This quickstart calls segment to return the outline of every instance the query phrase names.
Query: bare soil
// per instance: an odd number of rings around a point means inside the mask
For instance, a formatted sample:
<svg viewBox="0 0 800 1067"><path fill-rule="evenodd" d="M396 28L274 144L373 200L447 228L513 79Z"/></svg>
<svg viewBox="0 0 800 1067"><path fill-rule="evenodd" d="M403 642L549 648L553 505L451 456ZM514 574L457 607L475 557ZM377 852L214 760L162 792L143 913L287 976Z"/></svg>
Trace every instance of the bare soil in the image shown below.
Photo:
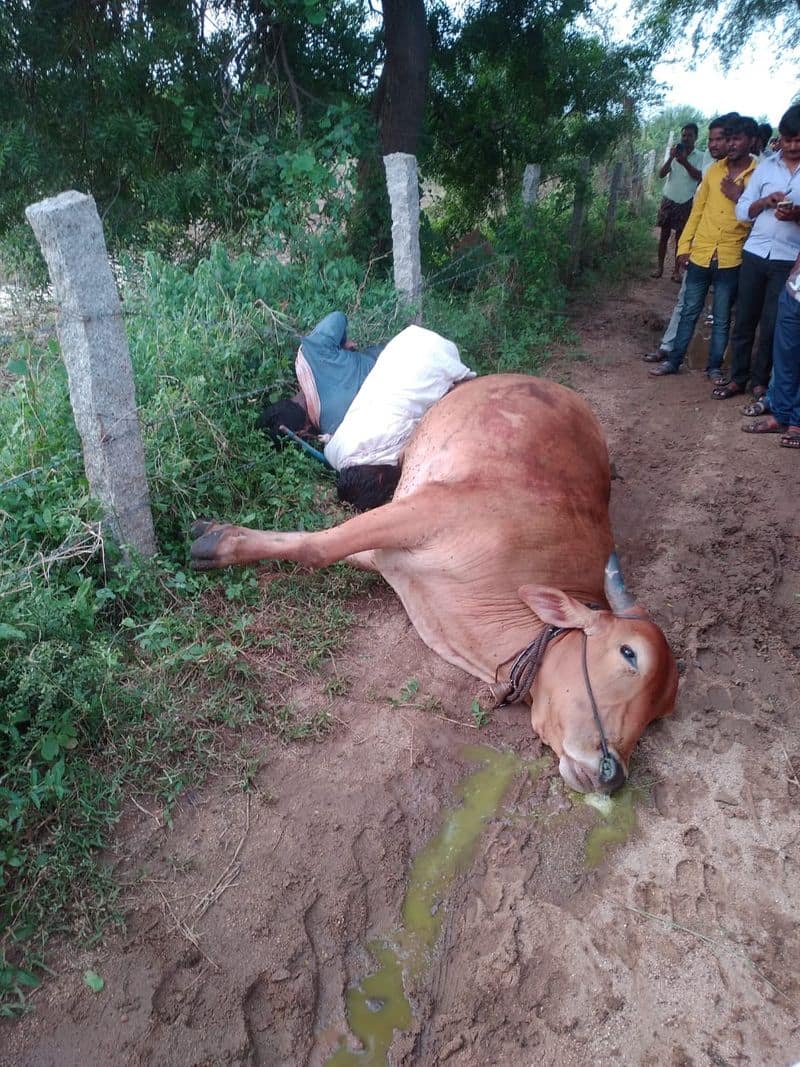
<svg viewBox="0 0 800 1067"><path fill-rule="evenodd" d="M676 290L668 279L646 282L588 309L576 322L586 360L558 358L547 372L586 394L605 425L616 470L612 514L627 581L664 627L685 668L674 717L649 729L634 757L637 828L595 868L586 864L585 839L600 817L579 798L563 791L552 758L537 779L520 771L444 902L443 931L427 967L406 979L414 1022L395 1036L387 1062L420 1067L498 1065L786 1065L800 1059L800 729L797 673L800 648L799 454L778 447L778 437L741 434L738 401L714 401L701 367L664 380L649 379L640 354L655 346ZM264 737L264 762L250 794L241 792L238 770L186 795L170 829L144 797L129 806L120 827L117 861L127 888L128 928L89 953L64 952L55 978L33 999L34 1013L0 1030L0 1063L12 1067L253 1065L257 1067L321 1065L347 1029L344 992L377 968L367 944L398 929L411 860L439 830L445 810L459 803L455 785L471 771L463 746L477 741L533 759L543 753L520 707L499 712L478 732L469 711L480 684L432 655L415 635L394 595L378 583L357 605L358 620L347 650L326 672L289 685L285 699L333 711L336 727L323 741L284 745ZM81 979L90 966L105 978L105 990L92 994ZM402 701L400 691L412 677L420 689Z"/></svg>

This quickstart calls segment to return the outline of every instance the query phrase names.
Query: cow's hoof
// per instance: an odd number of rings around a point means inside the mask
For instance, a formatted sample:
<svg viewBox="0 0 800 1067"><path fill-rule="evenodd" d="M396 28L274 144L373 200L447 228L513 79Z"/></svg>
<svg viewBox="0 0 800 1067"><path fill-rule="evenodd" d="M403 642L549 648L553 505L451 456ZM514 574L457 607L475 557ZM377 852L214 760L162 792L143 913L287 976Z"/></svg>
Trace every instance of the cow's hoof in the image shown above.
<svg viewBox="0 0 800 1067"><path fill-rule="evenodd" d="M190 528L190 535L193 539L197 539L201 537L211 529L218 525L214 520L196 520Z"/></svg>
<svg viewBox="0 0 800 1067"><path fill-rule="evenodd" d="M191 564L193 570L208 570L232 565L237 562L231 544L236 527L226 524L199 521L192 525L191 532L196 538L190 548Z"/></svg>

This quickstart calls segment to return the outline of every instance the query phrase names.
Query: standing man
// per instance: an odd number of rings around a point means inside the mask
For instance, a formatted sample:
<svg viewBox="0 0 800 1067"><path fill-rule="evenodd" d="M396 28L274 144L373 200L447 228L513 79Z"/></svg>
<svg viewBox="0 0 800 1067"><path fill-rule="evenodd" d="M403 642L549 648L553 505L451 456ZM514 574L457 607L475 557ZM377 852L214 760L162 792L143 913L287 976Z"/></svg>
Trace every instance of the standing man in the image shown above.
<svg viewBox="0 0 800 1067"><path fill-rule="evenodd" d="M741 427L745 432L757 434L780 433L780 446L800 450L800 255L798 255L787 282L779 297L778 302L773 348L773 375L769 390L769 405L773 414Z"/></svg>
<svg viewBox="0 0 800 1067"><path fill-rule="evenodd" d="M724 379L721 367L728 341L732 308L736 299L743 245L749 231L749 225L736 219L735 206L757 166L749 151L755 126L753 120L738 118L725 127L728 155L709 167L697 193L691 212L678 244L676 265L679 270L686 269L686 286L684 304L673 350L665 360L649 371L652 376L660 377L677 373L687 350L709 289L713 285L713 325L706 372L711 380L717 382Z"/></svg>
<svg viewBox="0 0 800 1067"><path fill-rule="evenodd" d="M673 146L666 161L659 171L659 176L666 179L656 224L661 230L658 249L658 266L652 277L657 278L663 275L664 264L671 232L675 233L676 246L691 210L693 196L700 180L703 156L695 147L699 129L695 123L689 123L681 129L681 140ZM676 265L671 279L676 282L680 281Z"/></svg>
<svg viewBox="0 0 800 1067"><path fill-rule="evenodd" d="M684 274L676 302L667 327L662 337L657 350L645 353L642 358L647 363L659 363L668 358L673 350L684 305L686 285L686 275ZM708 142L702 170L703 176L714 162L724 158L727 153L727 139L725 130L732 120L739 117L738 113L732 112L712 120L709 125Z"/></svg>
<svg viewBox="0 0 800 1067"><path fill-rule="evenodd" d="M743 222L753 222L753 228L744 246L736 321L731 344L731 381L712 390L712 397L719 399L727 399L744 393L750 380L754 401L760 400L766 394L772 363L772 347L778 299L800 250L800 104L787 109L780 121L781 150L759 162L745 193L736 205L736 217ZM757 327L759 332L759 344L751 366L754 339Z"/></svg>

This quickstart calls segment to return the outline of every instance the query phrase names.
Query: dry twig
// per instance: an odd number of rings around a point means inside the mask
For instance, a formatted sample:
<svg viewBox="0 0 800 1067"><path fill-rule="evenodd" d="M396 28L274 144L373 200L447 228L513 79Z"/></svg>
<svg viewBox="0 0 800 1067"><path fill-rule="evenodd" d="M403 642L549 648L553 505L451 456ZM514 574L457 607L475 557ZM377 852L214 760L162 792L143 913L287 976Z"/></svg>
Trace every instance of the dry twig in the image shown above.
<svg viewBox="0 0 800 1067"><path fill-rule="evenodd" d="M791 773L788 777L788 780L800 788L800 781L786 749L784 745L781 743L782 750Z"/></svg>

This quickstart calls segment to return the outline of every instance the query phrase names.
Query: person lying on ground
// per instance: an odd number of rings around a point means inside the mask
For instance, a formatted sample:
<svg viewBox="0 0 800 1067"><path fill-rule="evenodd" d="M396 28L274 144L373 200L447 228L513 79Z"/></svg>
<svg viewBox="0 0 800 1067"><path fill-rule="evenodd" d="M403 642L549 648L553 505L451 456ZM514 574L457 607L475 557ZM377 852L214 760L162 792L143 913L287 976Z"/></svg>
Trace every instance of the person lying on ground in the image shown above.
<svg viewBox="0 0 800 1067"><path fill-rule="evenodd" d="M780 446L800 450L800 254L798 254L786 284L779 296L773 340L773 370L765 405L772 413L763 418L742 426L743 431L754 434L780 433Z"/></svg>
<svg viewBox="0 0 800 1067"><path fill-rule="evenodd" d="M766 393L771 371L773 338L778 300L800 249L800 105L793 105L780 119L781 150L759 163L744 194L736 205L737 218L743 222L753 222L751 233L744 245L736 319L731 341L731 380L713 389L712 396L717 399L726 399L743 394L750 383L754 402ZM756 330L760 339L753 356Z"/></svg>
<svg viewBox="0 0 800 1067"><path fill-rule="evenodd" d="M400 471L405 448L414 429L426 411L458 383L476 377L475 372L462 363L457 346L451 341L426 328L410 325L387 344L355 398L336 432L325 446L324 454L330 465L339 471L339 498L365 511L376 494L369 487L388 477L386 470Z"/></svg>
<svg viewBox="0 0 800 1067"><path fill-rule="evenodd" d="M301 338L295 362L295 371L300 390L291 397L266 406L262 409L257 423L279 447L284 443L283 426L302 437L312 434L321 435L326 440L337 430L352 401L374 365L385 344L379 344L360 350L347 338L348 319L342 311L334 311L329 314L308 334Z"/></svg>
<svg viewBox="0 0 800 1067"><path fill-rule="evenodd" d="M684 306L673 349L669 357L648 372L653 376L660 377L677 373L687 350L710 288L713 284L713 323L706 372L712 381L725 380L721 367L728 341L732 309L736 299L742 249L750 227L736 218L735 204L742 194L756 167L756 163L749 150L757 127L754 119L738 118L726 125L727 155L709 168L700 186L688 221L679 242L677 262L681 270L686 269L686 292Z"/></svg>
<svg viewBox="0 0 800 1067"><path fill-rule="evenodd" d="M401 473L402 448L425 410L458 382L475 374L460 361L457 346L431 331L409 326L390 342L359 351L347 338L347 317L341 312L332 312L300 342L295 367L300 389L292 398L268 405L262 410L257 423L280 448L285 443L287 430L303 439L315 433L326 446L324 459L336 470L338 499L364 511L391 499ZM352 405L377 369L377 379L357 406L352 418L348 417Z"/></svg>
<svg viewBox="0 0 800 1067"><path fill-rule="evenodd" d="M684 272L679 293L668 324L657 349L646 353L642 357L646 363L659 363L668 358L673 350L678 328L683 310L686 290L686 273ZM727 138L725 134L725 124L740 117L738 113L732 112L715 118L709 125L708 142L702 170L704 176L712 164L725 157L727 153Z"/></svg>

